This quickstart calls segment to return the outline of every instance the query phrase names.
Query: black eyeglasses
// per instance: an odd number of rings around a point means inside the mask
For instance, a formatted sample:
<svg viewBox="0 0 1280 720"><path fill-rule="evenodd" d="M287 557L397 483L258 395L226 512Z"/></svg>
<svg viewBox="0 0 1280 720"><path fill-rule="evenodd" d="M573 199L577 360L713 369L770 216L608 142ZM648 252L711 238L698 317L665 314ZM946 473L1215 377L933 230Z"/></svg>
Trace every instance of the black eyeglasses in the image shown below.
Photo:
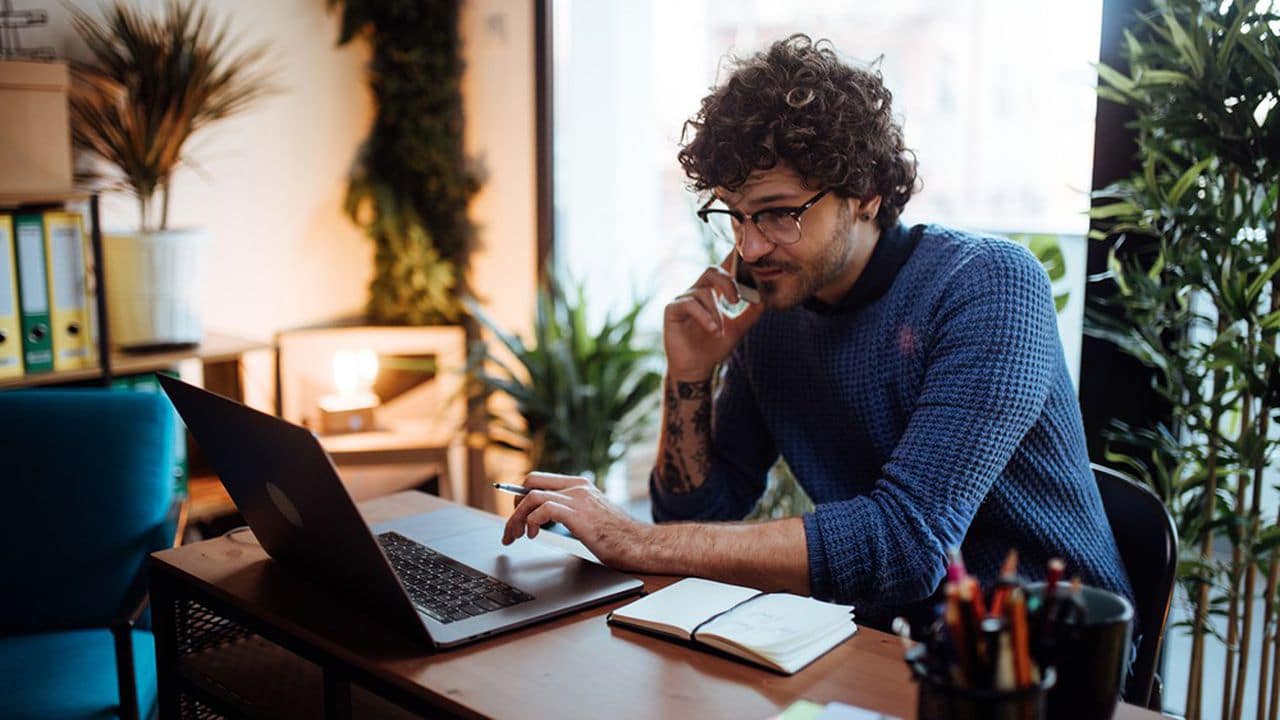
<svg viewBox="0 0 1280 720"><path fill-rule="evenodd" d="M732 237L736 246L741 244L742 238L741 227L748 217L766 240L774 245L793 245L803 237L801 225L801 215L816 204L828 194L829 190L823 190L798 207L774 207L761 209L748 216L740 211L724 208L713 208L709 207L719 199L713 196L697 212L697 216L704 222L709 224L725 237Z"/></svg>

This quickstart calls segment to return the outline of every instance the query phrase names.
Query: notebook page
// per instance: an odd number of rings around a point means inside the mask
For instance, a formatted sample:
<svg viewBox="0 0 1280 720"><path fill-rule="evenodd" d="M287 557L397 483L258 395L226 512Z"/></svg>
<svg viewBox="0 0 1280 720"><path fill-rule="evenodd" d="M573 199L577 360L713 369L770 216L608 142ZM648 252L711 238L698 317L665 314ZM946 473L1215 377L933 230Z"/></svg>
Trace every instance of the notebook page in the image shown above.
<svg viewBox="0 0 1280 720"><path fill-rule="evenodd" d="M702 627L698 635L700 640L709 641L713 638L722 638L732 644L748 649L792 672L851 635L856 629L848 606L836 605L788 594L769 594L758 598Z"/></svg>
<svg viewBox="0 0 1280 720"><path fill-rule="evenodd" d="M635 620L672 626L681 629L687 638L694 628L710 618L759 593L754 589L697 578L686 578L656 592L641 598L613 612L613 617L618 620Z"/></svg>

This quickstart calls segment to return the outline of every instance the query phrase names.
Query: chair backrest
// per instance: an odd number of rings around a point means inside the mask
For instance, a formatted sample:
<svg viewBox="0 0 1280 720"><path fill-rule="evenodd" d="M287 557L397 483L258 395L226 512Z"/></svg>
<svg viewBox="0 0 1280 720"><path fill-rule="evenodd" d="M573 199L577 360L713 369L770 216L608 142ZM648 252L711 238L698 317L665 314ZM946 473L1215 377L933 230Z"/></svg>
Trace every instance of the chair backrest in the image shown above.
<svg viewBox="0 0 1280 720"><path fill-rule="evenodd" d="M1092 465L1108 519L1135 595L1139 634L1141 638L1125 700L1144 706L1148 704L1174 587L1178 557L1178 538L1176 526L1164 504L1150 489L1121 473L1099 465Z"/></svg>
<svg viewBox="0 0 1280 720"><path fill-rule="evenodd" d="M0 633L77 626L106 625L124 601L129 585L150 552L166 545L165 521L172 498L175 420L167 400L159 395L99 389L50 389L0 392L0 533L0 546L6 589L0 595Z"/></svg>

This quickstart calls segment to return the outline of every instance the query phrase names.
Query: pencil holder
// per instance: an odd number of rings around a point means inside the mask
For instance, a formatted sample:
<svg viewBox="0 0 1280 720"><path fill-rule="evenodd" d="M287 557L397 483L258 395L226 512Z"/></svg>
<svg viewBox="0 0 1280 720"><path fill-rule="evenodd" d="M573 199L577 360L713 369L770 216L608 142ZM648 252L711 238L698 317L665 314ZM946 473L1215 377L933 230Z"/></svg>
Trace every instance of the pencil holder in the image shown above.
<svg viewBox="0 0 1280 720"><path fill-rule="evenodd" d="M1131 633L1134 614L1132 607L1123 597L1095 587L1081 586L1079 594L1084 610L1082 618L1054 629L1054 644L1051 661L1056 668L1058 681L1048 700L1048 720L1066 720L1074 718L1092 718L1106 720L1112 717L1120 699L1131 659ZM1027 585L1027 592L1043 607L1045 582ZM1059 583L1060 589L1068 586L1064 583Z"/></svg>
<svg viewBox="0 0 1280 720"><path fill-rule="evenodd" d="M1046 701L1049 690L1054 686L1056 678L1052 667L1045 672L1039 683L1022 689L1003 691L955 686L943 678L931 675L922 663L910 665L913 679L918 685L918 698L917 717L921 720L1042 720L1046 719Z"/></svg>

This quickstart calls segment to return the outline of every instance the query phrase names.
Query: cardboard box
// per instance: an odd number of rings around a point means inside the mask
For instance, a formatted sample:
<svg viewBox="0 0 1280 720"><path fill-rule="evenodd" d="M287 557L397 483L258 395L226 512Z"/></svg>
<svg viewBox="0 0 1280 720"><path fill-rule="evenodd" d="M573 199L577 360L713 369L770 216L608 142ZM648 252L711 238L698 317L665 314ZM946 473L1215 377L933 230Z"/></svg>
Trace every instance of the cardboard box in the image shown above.
<svg viewBox="0 0 1280 720"><path fill-rule="evenodd" d="M72 161L67 94L69 81L69 67L63 62L4 60L0 62L0 194L36 194L69 192L72 187Z"/></svg>

